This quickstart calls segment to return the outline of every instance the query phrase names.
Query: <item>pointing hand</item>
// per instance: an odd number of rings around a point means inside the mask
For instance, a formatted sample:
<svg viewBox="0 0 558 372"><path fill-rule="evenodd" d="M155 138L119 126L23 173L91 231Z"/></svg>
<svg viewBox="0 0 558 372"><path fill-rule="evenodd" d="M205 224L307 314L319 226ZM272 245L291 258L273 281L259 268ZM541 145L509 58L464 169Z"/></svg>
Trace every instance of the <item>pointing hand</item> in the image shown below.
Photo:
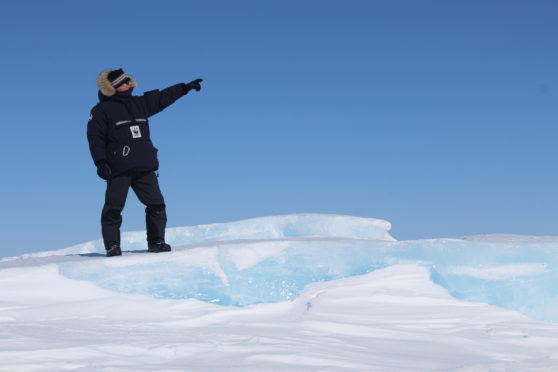
<svg viewBox="0 0 558 372"><path fill-rule="evenodd" d="M197 91L201 91L201 87L200 83L204 80L200 78L192 81L186 84L185 84L187 88L188 91L194 89Z"/></svg>

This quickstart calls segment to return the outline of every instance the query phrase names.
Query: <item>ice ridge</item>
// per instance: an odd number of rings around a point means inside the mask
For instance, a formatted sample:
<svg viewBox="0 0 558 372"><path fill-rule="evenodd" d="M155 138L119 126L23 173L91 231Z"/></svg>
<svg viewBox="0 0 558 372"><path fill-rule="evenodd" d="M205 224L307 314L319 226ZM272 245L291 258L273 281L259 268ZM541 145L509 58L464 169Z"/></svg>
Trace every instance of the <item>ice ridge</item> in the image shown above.
<svg viewBox="0 0 558 372"><path fill-rule="evenodd" d="M389 233L390 225L387 221L346 216L309 214L268 217L229 223L168 229L169 242L174 245L174 252L156 255L145 253L144 232L124 233L124 256L110 259L103 258L101 242L89 242L62 250L18 257L19 262L56 263L61 274L71 279L86 280L106 289L125 293L142 294L157 298L194 299L227 306L245 306L259 303L294 300L308 284L365 274L395 264L419 264L429 269L433 281L442 286L456 298L481 302L516 310L537 320L558 321L558 240L553 237L495 236L471 237L464 239L437 239L406 241L396 241ZM17 264L7 259L0 263L0 267Z"/></svg>

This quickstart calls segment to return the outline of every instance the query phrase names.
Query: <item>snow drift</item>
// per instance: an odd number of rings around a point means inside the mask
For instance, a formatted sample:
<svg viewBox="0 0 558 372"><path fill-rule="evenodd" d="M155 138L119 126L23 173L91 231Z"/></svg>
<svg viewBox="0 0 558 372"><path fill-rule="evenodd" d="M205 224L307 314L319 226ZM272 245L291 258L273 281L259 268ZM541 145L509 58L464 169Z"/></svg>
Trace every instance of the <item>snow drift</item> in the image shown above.
<svg viewBox="0 0 558 372"><path fill-rule="evenodd" d="M64 260L57 259L58 271L67 278L88 281L106 289L119 292L171 299L195 299L222 305L245 306L260 303L294 300L309 283L329 281L364 274L396 264L418 264L428 269L433 282L444 287L456 298L487 303L519 311L535 319L549 321L558 321L558 239L551 237L532 237L501 235L409 241L397 241L389 234L390 224L382 220L333 215L316 215L310 214L268 217L228 223L168 229L167 241L175 247L172 253L159 255L141 254L145 249L145 232L123 233L124 256L112 259L98 258L103 252L102 241L93 241L57 251L38 253L0 260L0 267L51 262L57 256L64 255Z"/></svg>
<svg viewBox="0 0 558 372"><path fill-rule="evenodd" d="M558 365L558 325L531 320L511 308L536 319L557 321L556 275L558 239L551 237L483 236L452 239L397 241L389 235L390 223L381 220L329 215L288 215L209 225L168 229L167 238L174 247L171 253L146 254L144 232L123 233L123 256L106 258L100 240L53 251L0 259L0 370L57 372L65 370L86 371L308 371L555 370Z"/></svg>

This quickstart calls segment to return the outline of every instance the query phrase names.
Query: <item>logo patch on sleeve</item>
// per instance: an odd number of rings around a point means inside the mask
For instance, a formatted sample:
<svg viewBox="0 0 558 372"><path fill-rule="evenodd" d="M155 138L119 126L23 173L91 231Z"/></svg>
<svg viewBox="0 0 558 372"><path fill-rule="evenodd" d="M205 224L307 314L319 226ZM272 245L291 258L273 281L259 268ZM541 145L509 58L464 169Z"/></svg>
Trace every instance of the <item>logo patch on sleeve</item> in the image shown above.
<svg viewBox="0 0 558 372"><path fill-rule="evenodd" d="M133 138L140 138L142 137L139 126L130 126L130 128L132 135Z"/></svg>

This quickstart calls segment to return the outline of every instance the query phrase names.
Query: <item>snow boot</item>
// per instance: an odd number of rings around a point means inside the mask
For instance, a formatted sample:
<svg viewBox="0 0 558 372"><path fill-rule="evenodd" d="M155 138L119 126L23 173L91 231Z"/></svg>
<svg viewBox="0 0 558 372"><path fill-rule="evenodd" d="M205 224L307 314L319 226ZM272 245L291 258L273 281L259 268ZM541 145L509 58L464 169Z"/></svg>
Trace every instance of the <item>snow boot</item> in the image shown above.
<svg viewBox="0 0 558 372"><path fill-rule="evenodd" d="M121 256L122 254L120 246L116 244L112 245L111 246L107 251L106 255L107 257L116 256Z"/></svg>
<svg viewBox="0 0 558 372"><path fill-rule="evenodd" d="M148 245L148 252L155 253L167 252L171 251L171 246L165 243L164 240L159 240L151 244L150 242Z"/></svg>

